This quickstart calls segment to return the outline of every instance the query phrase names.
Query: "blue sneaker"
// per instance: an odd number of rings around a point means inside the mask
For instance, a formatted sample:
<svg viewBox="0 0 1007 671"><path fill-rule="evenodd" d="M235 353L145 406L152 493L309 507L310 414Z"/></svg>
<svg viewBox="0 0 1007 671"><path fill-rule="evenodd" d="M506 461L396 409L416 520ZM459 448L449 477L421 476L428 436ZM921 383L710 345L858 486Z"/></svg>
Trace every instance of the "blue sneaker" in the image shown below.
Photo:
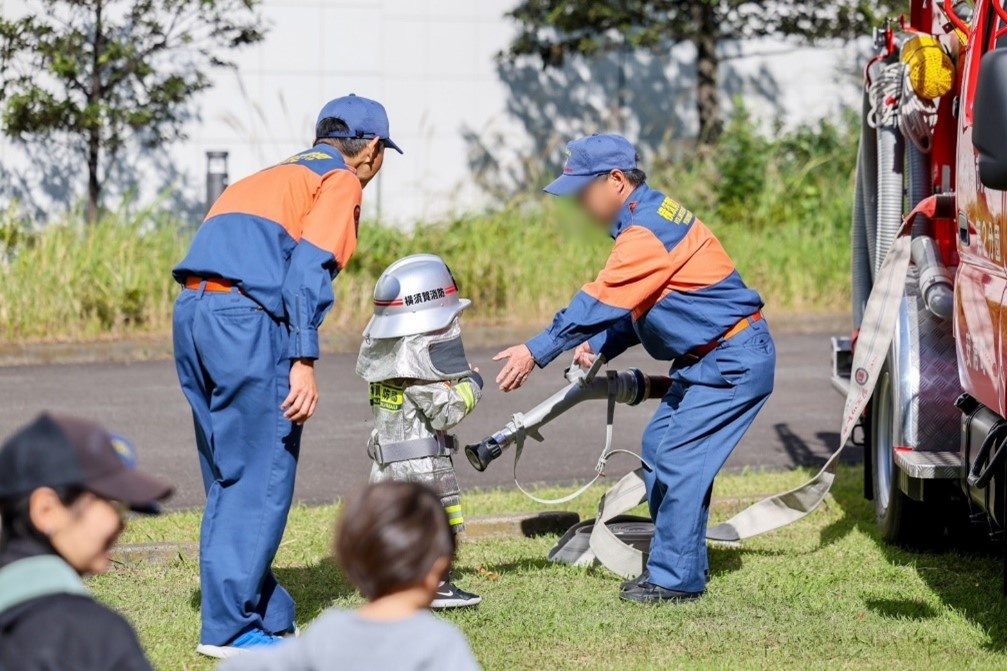
<svg viewBox="0 0 1007 671"><path fill-rule="evenodd" d="M218 659L226 659L250 649L272 646L281 643L284 639L259 629L251 629L238 636L225 646L218 646L206 644L200 644L196 650L199 654Z"/></svg>

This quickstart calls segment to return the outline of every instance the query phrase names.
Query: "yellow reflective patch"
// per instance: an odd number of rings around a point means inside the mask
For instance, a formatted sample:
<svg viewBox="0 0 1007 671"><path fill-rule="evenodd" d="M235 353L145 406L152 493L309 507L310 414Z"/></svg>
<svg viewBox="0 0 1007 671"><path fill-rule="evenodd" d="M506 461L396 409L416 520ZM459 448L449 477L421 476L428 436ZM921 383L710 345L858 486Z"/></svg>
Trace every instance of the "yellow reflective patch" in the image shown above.
<svg viewBox="0 0 1007 671"><path fill-rule="evenodd" d="M450 526L456 526L464 523L464 518L462 512L462 506L459 504L450 506L446 506L445 511L448 517Z"/></svg>
<svg viewBox="0 0 1007 671"><path fill-rule="evenodd" d="M307 152L295 155L281 162L281 164L289 164L303 161L324 160L331 159L331 156L322 152Z"/></svg>
<svg viewBox="0 0 1007 671"><path fill-rule="evenodd" d="M379 407L382 409L392 411L400 411L404 402L404 395L402 389L383 383L370 383L370 405Z"/></svg>
<svg viewBox="0 0 1007 671"><path fill-rule="evenodd" d="M465 523L465 519L461 513L461 505L455 505L453 506L444 506L444 512L447 513L447 520L448 524L454 527Z"/></svg>
<svg viewBox="0 0 1007 671"><path fill-rule="evenodd" d="M668 221L675 224L686 224L691 223L694 218L694 214L672 198L666 197L657 210L657 214Z"/></svg>
<svg viewBox="0 0 1007 671"><path fill-rule="evenodd" d="M470 412L476 405L476 399L474 391L470 383L465 382L457 385L456 389L461 396L466 406L466 412Z"/></svg>

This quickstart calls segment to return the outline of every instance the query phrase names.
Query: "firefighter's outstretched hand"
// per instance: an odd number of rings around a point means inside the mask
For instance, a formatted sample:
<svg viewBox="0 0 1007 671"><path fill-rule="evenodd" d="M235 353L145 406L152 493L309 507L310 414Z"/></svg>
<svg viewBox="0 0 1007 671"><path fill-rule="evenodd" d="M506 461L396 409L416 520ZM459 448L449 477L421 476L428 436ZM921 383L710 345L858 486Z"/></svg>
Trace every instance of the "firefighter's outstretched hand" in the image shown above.
<svg viewBox="0 0 1007 671"><path fill-rule="evenodd" d="M314 370L314 360L300 359L293 362L289 373L290 392L281 405L281 409L287 419L296 424L303 424L314 414L318 399L318 392Z"/></svg>
<svg viewBox="0 0 1007 671"><path fill-rule="evenodd" d="M574 350L574 364L585 369L590 369L594 363L596 356L589 342L585 341Z"/></svg>
<svg viewBox="0 0 1007 671"><path fill-rule="evenodd" d="M496 378L501 390L507 392L520 388L530 375L536 364L535 360L527 346L523 344L508 348L497 354L492 360L496 361L507 360L506 364Z"/></svg>

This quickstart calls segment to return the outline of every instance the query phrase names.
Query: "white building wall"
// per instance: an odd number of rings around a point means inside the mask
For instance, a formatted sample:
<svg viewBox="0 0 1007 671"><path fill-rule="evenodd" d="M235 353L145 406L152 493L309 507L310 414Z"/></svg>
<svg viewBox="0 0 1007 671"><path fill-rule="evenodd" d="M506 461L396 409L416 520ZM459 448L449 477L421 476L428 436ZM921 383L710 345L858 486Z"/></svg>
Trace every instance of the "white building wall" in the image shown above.
<svg viewBox="0 0 1007 671"><path fill-rule="evenodd" d="M264 0L261 12L270 28L265 42L237 53L237 69L216 71L214 87L197 99L187 139L161 152L133 153L109 189L136 181L143 201L165 192L174 206L198 218L204 188L205 150L228 150L231 181L288 156L310 143L316 112L326 100L351 92L381 100L389 111L393 136L406 154L389 153L379 180L365 192L365 215L404 225L493 205L509 192L538 185L551 170L542 160L560 161L562 138L593 131L620 130L646 148L695 133L693 49L684 44L661 56L639 54L575 63L559 71L543 72L536 61L503 70L494 57L508 45L515 28L503 16L515 0L370 0L352 3L329 0ZM724 46L723 85L726 99L741 94L759 118L795 125L831 115L858 100L856 44L822 49L766 41ZM0 199L19 198L52 214L84 193L83 172L72 171L54 179L30 148L0 141ZM5 16L30 8L30 0L1 0ZM622 95L630 111L618 112L620 66L626 75Z"/></svg>

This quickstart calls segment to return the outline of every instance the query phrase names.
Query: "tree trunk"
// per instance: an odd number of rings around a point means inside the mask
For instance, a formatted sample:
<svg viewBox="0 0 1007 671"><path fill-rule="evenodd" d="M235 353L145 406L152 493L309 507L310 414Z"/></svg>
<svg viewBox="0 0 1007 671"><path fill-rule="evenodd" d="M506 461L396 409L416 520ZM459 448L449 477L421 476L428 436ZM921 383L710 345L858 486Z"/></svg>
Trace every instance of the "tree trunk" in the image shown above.
<svg viewBox="0 0 1007 671"><path fill-rule="evenodd" d="M92 130L89 137L88 154L88 195L87 220L89 224L97 223L99 216L99 207L101 192L101 184L99 180L100 138L97 130Z"/></svg>
<svg viewBox="0 0 1007 671"><path fill-rule="evenodd" d="M718 37L720 33L714 3L702 0L693 3L693 13L696 30L693 41L697 51L697 79L696 88L700 143L711 144L716 141L723 129L718 86L719 74L719 60L717 52Z"/></svg>
<svg viewBox="0 0 1007 671"><path fill-rule="evenodd" d="M93 225L98 222L101 191L101 185L99 174L101 142L100 115L96 115L88 131L88 198L87 217L88 223ZM98 0L94 5L95 17L94 32L92 46L91 79L88 94L88 106L95 111L102 101L101 60L103 52L103 30L102 13L103 5L102 0Z"/></svg>

